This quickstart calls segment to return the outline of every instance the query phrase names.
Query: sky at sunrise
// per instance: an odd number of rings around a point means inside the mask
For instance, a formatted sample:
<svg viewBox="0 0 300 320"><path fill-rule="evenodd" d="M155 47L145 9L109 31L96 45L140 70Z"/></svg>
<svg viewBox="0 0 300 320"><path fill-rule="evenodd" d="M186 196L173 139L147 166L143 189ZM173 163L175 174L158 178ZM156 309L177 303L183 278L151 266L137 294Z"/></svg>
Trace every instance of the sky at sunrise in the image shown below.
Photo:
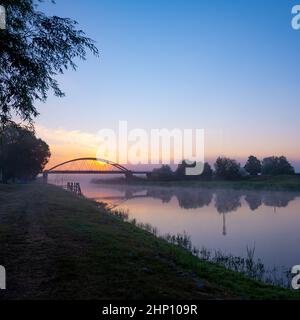
<svg viewBox="0 0 300 320"><path fill-rule="evenodd" d="M94 39L101 53L99 58L91 56L84 62L78 62L77 72L68 71L58 79L67 97L60 99L50 95L46 104L37 104L41 115L36 119L37 134L49 143L52 153L51 165L61 161L83 156L95 156L97 151L95 136L98 130L105 128L116 129L120 120L127 120L129 128L142 128L146 130L160 128L205 129L205 159L211 162L219 155L229 156L243 162L248 155L253 154L259 157L274 155L286 155L300 172L300 158L298 138L300 134L299 116L300 32L291 28L292 8L298 2L290 0L194 0L85 0L57 0L54 6L47 0L41 7L46 13L75 19L88 36Z"/></svg>

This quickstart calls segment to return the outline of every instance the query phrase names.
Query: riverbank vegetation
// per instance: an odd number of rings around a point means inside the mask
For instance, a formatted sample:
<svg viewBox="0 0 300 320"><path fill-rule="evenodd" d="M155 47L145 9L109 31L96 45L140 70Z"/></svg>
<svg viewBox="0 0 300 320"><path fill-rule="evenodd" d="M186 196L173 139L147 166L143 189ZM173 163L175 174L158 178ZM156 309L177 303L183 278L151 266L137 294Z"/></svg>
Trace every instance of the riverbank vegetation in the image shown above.
<svg viewBox="0 0 300 320"><path fill-rule="evenodd" d="M129 220L129 215L126 211L118 210L108 210L109 213L124 221L128 222L166 241L171 244L181 248L190 253L195 257L198 257L201 261L210 262L217 265L225 267L226 269L234 271L244 275L248 278L269 284L275 286L280 286L289 289L292 277L291 271L283 267L282 268L274 267L272 269L266 268L262 261L259 259L255 260L255 247L246 247L246 256L244 257L235 256L231 254L226 254L219 250L211 250L204 247L200 248L193 246L190 236L185 232L181 234L172 235L170 234L160 234L157 228L148 223L137 222L135 218ZM192 259L190 268L194 268L194 262ZM106 203L102 205L106 207Z"/></svg>
<svg viewBox="0 0 300 320"><path fill-rule="evenodd" d="M178 165L177 169L173 171L170 166L164 165L159 168L155 168L147 177L147 179L138 177L132 177L129 179L116 178L118 179L93 179L92 183L134 184L141 185L171 186L209 188L227 188L251 190L289 191L300 191L300 174L296 174L295 170L286 157L282 156L278 157L273 156L265 158L262 161L253 156L249 157L243 168L236 160L223 157L217 158L213 169L209 163L204 163L203 172L199 175L186 175L186 169L195 167L197 163L189 164L184 160Z"/></svg>
<svg viewBox="0 0 300 320"><path fill-rule="evenodd" d="M104 180L95 178L91 182L98 184L119 184L147 186L174 187L208 188L211 189L224 189L247 190L281 191L293 191L297 192L300 191L300 175L296 174L295 175L269 176L264 176L250 177L246 179L236 180L220 180L214 179L206 181L198 180L149 180L137 177L129 180L122 178Z"/></svg>
<svg viewBox="0 0 300 320"><path fill-rule="evenodd" d="M275 156L267 157L262 160L260 160L254 156L249 156L247 161L243 167L236 160L225 157L218 157L214 164L214 170L208 162L204 163L202 173L198 175L191 175L187 174L187 169L191 168L200 167L200 163L196 164L196 162L191 164L184 160L180 163L175 171L172 171L171 167L167 165L163 165L162 167L154 169L151 174L148 175L148 179L152 181L209 181L213 180L222 181L231 181L246 180L250 178L272 176L291 176L295 174L295 170L286 157L282 156L278 157Z"/></svg>
<svg viewBox="0 0 300 320"><path fill-rule="evenodd" d="M279 287L271 286L249 279L240 273L229 270L212 262L201 260L177 243L159 238L148 232L111 214L104 208L91 201L77 197L70 193L51 185L32 184L28 185L18 185L0 186L0 220L1 224L0 243L0 264L7 268L7 290L0 293L2 299L140 299L144 298L207 299L291 299L300 297L298 293Z"/></svg>

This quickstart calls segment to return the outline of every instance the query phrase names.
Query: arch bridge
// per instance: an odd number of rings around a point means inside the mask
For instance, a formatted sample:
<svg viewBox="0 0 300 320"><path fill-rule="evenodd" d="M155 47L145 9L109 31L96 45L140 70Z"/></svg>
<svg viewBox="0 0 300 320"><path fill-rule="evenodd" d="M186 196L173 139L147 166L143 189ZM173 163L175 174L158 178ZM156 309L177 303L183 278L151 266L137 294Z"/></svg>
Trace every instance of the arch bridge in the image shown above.
<svg viewBox="0 0 300 320"><path fill-rule="evenodd" d="M130 170L123 166L119 164L108 160L89 157L79 158L70 160L59 164L43 172L43 176L47 181L48 175L53 174L88 174L92 175L99 174L105 175L103 174L123 174L126 178L130 178L135 175L148 175L152 172L148 171L136 171Z"/></svg>

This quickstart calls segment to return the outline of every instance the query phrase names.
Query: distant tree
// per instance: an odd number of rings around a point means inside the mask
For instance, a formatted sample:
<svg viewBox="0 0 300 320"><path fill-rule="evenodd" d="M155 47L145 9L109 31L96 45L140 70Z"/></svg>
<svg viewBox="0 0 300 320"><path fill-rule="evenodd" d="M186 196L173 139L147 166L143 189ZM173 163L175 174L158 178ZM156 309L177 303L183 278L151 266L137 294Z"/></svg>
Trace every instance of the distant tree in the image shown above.
<svg viewBox="0 0 300 320"><path fill-rule="evenodd" d="M192 168L196 166L196 162L188 164L186 160L183 160L178 166L175 172L175 174L176 178L182 180L187 180L194 179L197 177L195 176L187 176L186 173L186 169L188 168Z"/></svg>
<svg viewBox="0 0 300 320"><path fill-rule="evenodd" d="M249 173L246 171L244 167L240 167L239 174L241 178L244 178L249 177Z"/></svg>
<svg viewBox="0 0 300 320"><path fill-rule="evenodd" d="M65 94L60 89L57 81L56 76L63 73L68 68L76 69L74 58L85 59L87 55L87 50L91 51L93 54L98 55L98 51L91 39L86 37L83 31L77 29L77 23L71 19L54 16L50 17L38 10L37 5L42 0L1 0L0 4L6 8L7 22L6 29L0 31L0 122L4 123L11 119L13 115L18 115L22 120L31 122L33 118L37 116L38 112L34 105L35 100L46 102L48 92L51 88L56 96L61 97Z"/></svg>
<svg viewBox="0 0 300 320"><path fill-rule="evenodd" d="M2 174L2 178L4 182L11 180L13 181L18 180L33 180L38 174L42 172L50 157L50 152L49 147L43 140L36 138L34 132L28 128L15 125L16 124L10 124L5 126L1 136L2 144L0 147L0 171Z"/></svg>
<svg viewBox="0 0 300 320"><path fill-rule="evenodd" d="M295 171L293 167L289 162L286 157L283 156L279 157L271 156L273 157L268 157L263 159L262 166L262 174L267 175L290 175L295 174Z"/></svg>
<svg viewBox="0 0 300 320"><path fill-rule="evenodd" d="M151 179L160 180L170 180L174 178L174 174L170 166L168 165L162 165L162 167L153 169L153 170L150 176Z"/></svg>
<svg viewBox="0 0 300 320"><path fill-rule="evenodd" d="M204 166L203 171L200 175L194 176L190 176L186 175L186 169L189 168L195 167L196 163L196 162L192 164L186 164L188 163L184 160L179 164L175 172L175 175L177 179L184 180L209 180L211 179L213 175L213 171L211 167L208 163L204 163Z"/></svg>
<svg viewBox="0 0 300 320"><path fill-rule="evenodd" d="M191 166L187 164L185 160L184 160L179 164L178 165L178 166L175 172L176 178L180 179L184 179L186 176L186 168Z"/></svg>
<svg viewBox="0 0 300 320"><path fill-rule="evenodd" d="M261 161L259 160L254 156L249 156L248 160L244 168L251 176L256 176L261 173L262 167Z"/></svg>
<svg viewBox="0 0 300 320"><path fill-rule="evenodd" d="M215 174L217 178L227 180L233 180L241 178L241 167L239 163L238 163L234 160L224 157L219 157L216 161L215 166L214 164L215 170Z"/></svg>
<svg viewBox="0 0 300 320"><path fill-rule="evenodd" d="M213 171L209 163L206 162L204 165L204 169L202 174L199 177L199 179L207 180L211 180L213 176Z"/></svg>

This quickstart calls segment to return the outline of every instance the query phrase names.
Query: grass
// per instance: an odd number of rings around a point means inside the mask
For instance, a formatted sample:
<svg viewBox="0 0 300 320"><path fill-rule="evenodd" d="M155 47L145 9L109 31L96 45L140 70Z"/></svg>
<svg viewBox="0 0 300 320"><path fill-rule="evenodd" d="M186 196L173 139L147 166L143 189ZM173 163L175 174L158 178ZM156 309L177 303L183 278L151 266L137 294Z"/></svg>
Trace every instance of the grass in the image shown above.
<svg viewBox="0 0 300 320"><path fill-rule="evenodd" d="M162 186L166 187L170 186L183 187L189 187L216 188L228 188L242 190L240 189L249 190L258 190L281 191L300 191L300 174L295 175L279 176L265 176L251 177L246 179L230 181L219 180L203 181L150 181L141 178L137 178L132 181L127 181L124 179L112 179L107 181L99 179L94 179L93 182L96 183L124 183L138 185L145 185Z"/></svg>
<svg viewBox="0 0 300 320"><path fill-rule="evenodd" d="M228 270L218 264L202 260L178 245L170 243L132 224L123 221L121 213L116 217L110 214L104 207L100 208L94 202L77 197L59 188L48 185L33 184L20 186L0 186L0 265L6 266L7 276L7 290L0 292L0 299L146 299L164 299L168 298L179 299L292 299L300 297L299 293L246 278L243 274Z"/></svg>
<svg viewBox="0 0 300 320"><path fill-rule="evenodd" d="M247 255L246 258L241 257L230 254L225 254L219 250L210 250L204 247L200 248L193 246L190 236L185 232L182 234L179 233L175 235L167 234L159 234L158 229L150 224L148 223L138 223L135 218L129 220L129 215L127 211L119 210L112 210L108 209L108 212L123 221L127 221L136 226L154 235L155 236L163 239L169 243L182 248L186 251L192 253L192 255L197 257L202 261L211 262L215 264L220 265L226 268L243 274L248 278L264 282L271 285L284 287L290 289L290 285L292 277L291 271L284 268L277 268L267 269L260 259L257 260L254 258L255 254L255 246L251 248L247 246L246 251ZM191 260L190 268L194 268L195 265L193 260ZM100 205L107 207L104 202Z"/></svg>

